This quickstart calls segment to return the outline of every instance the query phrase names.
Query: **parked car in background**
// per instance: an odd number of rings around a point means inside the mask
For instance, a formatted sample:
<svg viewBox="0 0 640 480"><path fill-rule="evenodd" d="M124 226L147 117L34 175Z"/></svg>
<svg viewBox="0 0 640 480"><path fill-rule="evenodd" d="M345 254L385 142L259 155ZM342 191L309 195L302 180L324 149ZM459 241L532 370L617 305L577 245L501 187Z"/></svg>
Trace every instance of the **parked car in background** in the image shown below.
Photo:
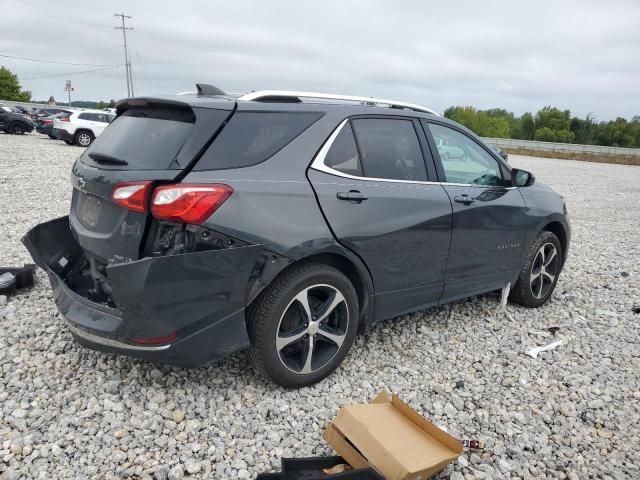
<svg viewBox="0 0 640 480"><path fill-rule="evenodd" d="M54 118L53 125L53 136L64 141L70 145L76 145L84 147L88 147L104 130L107 126L115 117L115 115L99 110L84 110L80 111L74 111L69 114Z"/></svg>
<svg viewBox="0 0 640 480"><path fill-rule="evenodd" d="M465 153L463 149L455 145L450 143L448 139L440 138L436 140L436 145L440 152L442 150L442 158L444 161L448 161L451 159L462 159Z"/></svg>
<svg viewBox="0 0 640 480"><path fill-rule="evenodd" d="M52 140L57 138L53 133L53 125L56 118L60 119L65 117L71 115L72 111L68 111L62 112L55 115L40 118L35 121L35 127L37 132L43 134L48 135Z"/></svg>
<svg viewBox="0 0 640 480"><path fill-rule="evenodd" d="M24 134L33 131L34 127L33 121L29 118L21 113L17 113L14 109L6 106L0 106L0 131L15 134Z"/></svg>
<svg viewBox="0 0 640 480"><path fill-rule="evenodd" d="M39 108L34 111L31 117L35 119L51 116L66 111L65 109L58 107L46 107L42 108Z"/></svg>
<svg viewBox="0 0 640 480"><path fill-rule="evenodd" d="M256 367L282 386L298 387L318 382L339 366L359 333L379 321L494 290L511 291L510 299L527 307L541 307L552 297L570 245L570 227L564 198L535 179L532 173L509 166L473 132L425 107L397 101L306 92L260 91L237 97L200 84L200 95L125 99L118 104L118 117L74 163L71 175L73 189L69 215L36 226L22 239L36 263L48 272L56 302L72 334L86 347L184 366L201 366L248 347ZM464 152L464 161L443 160L458 151Z"/></svg>

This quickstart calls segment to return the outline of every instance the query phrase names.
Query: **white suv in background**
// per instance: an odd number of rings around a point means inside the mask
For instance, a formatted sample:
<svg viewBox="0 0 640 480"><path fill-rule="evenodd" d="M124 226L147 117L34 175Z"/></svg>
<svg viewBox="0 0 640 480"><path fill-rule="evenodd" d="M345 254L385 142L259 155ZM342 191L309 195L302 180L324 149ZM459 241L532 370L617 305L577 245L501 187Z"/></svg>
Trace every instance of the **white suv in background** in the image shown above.
<svg viewBox="0 0 640 480"><path fill-rule="evenodd" d="M53 130L53 134L56 138L64 140L68 145L78 145L84 147L89 146L97 136L99 136L106 127L115 117L113 114L99 110L82 110L80 111L74 111L68 114L59 116L54 119Z"/></svg>

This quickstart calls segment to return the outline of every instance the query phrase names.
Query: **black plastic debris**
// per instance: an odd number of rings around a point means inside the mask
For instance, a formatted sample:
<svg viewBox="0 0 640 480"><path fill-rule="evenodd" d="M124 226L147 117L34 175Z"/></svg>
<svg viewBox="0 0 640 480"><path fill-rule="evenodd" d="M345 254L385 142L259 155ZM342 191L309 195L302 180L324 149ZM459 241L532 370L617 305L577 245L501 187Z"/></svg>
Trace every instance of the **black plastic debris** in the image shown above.
<svg viewBox="0 0 640 480"><path fill-rule="evenodd" d="M325 479L348 480L385 480L381 475L371 468L352 469L339 473L326 475L323 470L347 463L341 456L333 456L331 457L284 458L281 459L282 465L282 472L278 473L262 473L257 476L257 480L321 480Z"/></svg>
<svg viewBox="0 0 640 480"><path fill-rule="evenodd" d="M632 312L636 314L640 314L640 305L637 305L632 307Z"/></svg>
<svg viewBox="0 0 640 480"><path fill-rule="evenodd" d="M22 267L0 267L0 295L10 295L14 293L19 289L31 287L35 284L35 264L26 264Z"/></svg>
<svg viewBox="0 0 640 480"><path fill-rule="evenodd" d="M459 389L464 387L465 383L463 380L457 380L455 384L455 388Z"/></svg>

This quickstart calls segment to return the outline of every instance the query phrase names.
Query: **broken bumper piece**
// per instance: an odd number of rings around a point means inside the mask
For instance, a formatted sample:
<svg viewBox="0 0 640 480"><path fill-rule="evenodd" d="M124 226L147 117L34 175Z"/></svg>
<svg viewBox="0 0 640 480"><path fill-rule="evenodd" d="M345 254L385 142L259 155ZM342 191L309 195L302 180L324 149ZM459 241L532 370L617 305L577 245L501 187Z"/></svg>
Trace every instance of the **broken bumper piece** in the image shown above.
<svg viewBox="0 0 640 480"><path fill-rule="evenodd" d="M94 301L74 291L68 277L75 263L82 261L83 253L70 228L67 216L35 226L24 236L23 241L37 265L48 273L57 307L67 321L70 331L82 345L97 350L122 354L185 367L202 366L249 346L244 315L246 288L254 263L262 251L262 246L251 246L159 257L153 257L107 266L106 271L115 307Z"/></svg>

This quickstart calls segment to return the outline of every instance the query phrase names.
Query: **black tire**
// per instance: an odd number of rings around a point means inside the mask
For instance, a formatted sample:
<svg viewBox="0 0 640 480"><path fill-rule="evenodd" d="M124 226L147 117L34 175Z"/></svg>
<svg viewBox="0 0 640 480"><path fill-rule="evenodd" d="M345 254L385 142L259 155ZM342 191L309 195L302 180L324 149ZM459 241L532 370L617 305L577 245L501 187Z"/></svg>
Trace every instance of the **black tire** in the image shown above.
<svg viewBox="0 0 640 480"><path fill-rule="evenodd" d="M529 308L537 308L545 304L551 296L555 288L564 263L564 254L560 241L554 233L547 231L542 231L530 246L518 279L511 291L510 298L514 302ZM541 262L547 262L545 267L541 269ZM555 249L555 255L551 254Z"/></svg>
<svg viewBox="0 0 640 480"><path fill-rule="evenodd" d="M340 365L354 342L358 327L359 309L356 291L347 277L335 268L320 263L306 263L292 268L274 281L253 303L248 312L248 325L252 346L250 354L256 369L265 374L276 383L286 388L297 388L317 383L326 377ZM308 323L303 323L307 315L301 302L296 299L305 297L312 317ZM329 339L325 334L332 334L340 343ZM288 338L299 338L299 340L287 341L287 336L279 333L288 334ZM328 314L323 321L323 307ZM332 309L327 307L335 302L337 306ZM279 350L277 345L278 339L282 341Z"/></svg>
<svg viewBox="0 0 640 480"><path fill-rule="evenodd" d="M53 135L48 135L50 139L54 139L54 141L57 137Z"/></svg>
<svg viewBox="0 0 640 480"><path fill-rule="evenodd" d="M74 144L78 146L84 147L88 147L92 143L95 137L93 133L87 130L80 130L75 133L74 139Z"/></svg>
<svg viewBox="0 0 640 480"><path fill-rule="evenodd" d="M13 121L9 126L9 130L12 134L21 135L25 134L26 132L26 125L23 123L19 121Z"/></svg>

